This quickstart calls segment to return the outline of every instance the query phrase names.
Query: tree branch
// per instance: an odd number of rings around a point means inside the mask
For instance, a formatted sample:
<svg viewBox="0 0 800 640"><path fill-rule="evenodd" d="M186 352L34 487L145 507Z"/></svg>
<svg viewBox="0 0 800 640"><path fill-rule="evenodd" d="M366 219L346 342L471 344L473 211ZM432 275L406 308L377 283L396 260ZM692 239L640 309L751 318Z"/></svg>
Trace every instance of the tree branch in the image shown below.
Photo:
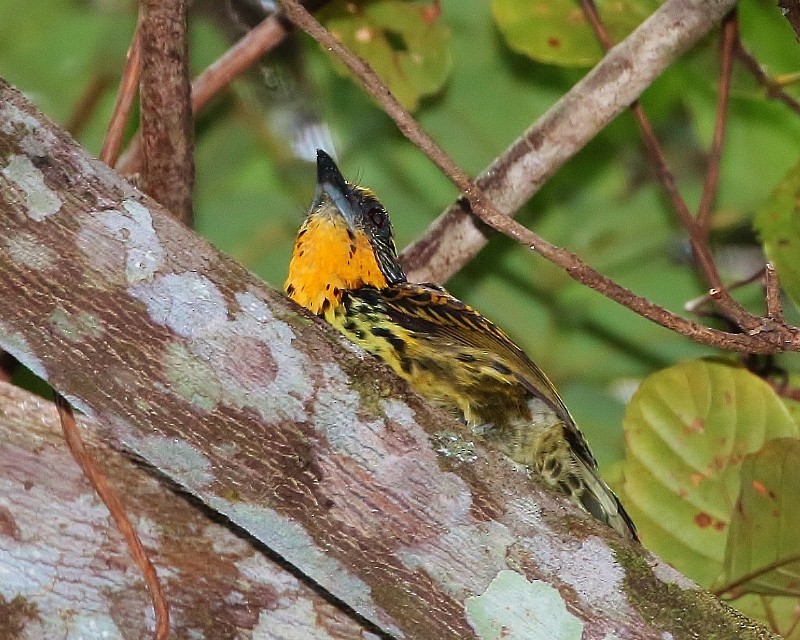
<svg viewBox="0 0 800 640"><path fill-rule="evenodd" d="M25 638L86 638L87 623L108 631L108 637L145 638L153 627L145 612L149 603L144 585L137 577L137 569L101 503L66 449L53 404L14 386L0 383L0 534L3 538L0 566L5 596L17 588L17 609L37 612L23 621ZM98 439L99 426L86 417L77 420L88 455L102 461L110 484L125 503L134 528L141 533L148 554L155 558L171 604L173 639L196 637L200 628L208 639L266 637L329 638L340 640L366 640L363 626L326 600L276 562L258 543L173 490L123 453ZM0 614L7 611L0 595ZM0 617L0 631L6 630L5 621Z"/></svg>
<svg viewBox="0 0 800 640"><path fill-rule="evenodd" d="M0 299L0 345L44 378L74 404L97 418L98 427L189 493L240 526L388 635L441 640L485 637L503 629L523 637L536 637L538 624L591 630L591 636L661 640L663 633L748 640L772 637L767 630L739 617L659 563L528 479L524 472L484 445L448 416L429 407L384 367L354 348L330 328L314 320L174 220L164 210L92 158L6 84L0 83Z"/></svg>
<svg viewBox="0 0 800 640"><path fill-rule="evenodd" d="M192 83L192 110L195 115L208 101L248 68L263 55L279 44L286 37L287 29L275 15L267 18L246 34L217 60L204 70ZM141 136L138 132L133 137L117 168L122 174L131 174L139 170L141 165Z"/></svg>
<svg viewBox="0 0 800 640"><path fill-rule="evenodd" d="M735 0L668 0L621 43L612 49L606 57L522 135L477 178L476 184L503 214L512 215L569 159L630 104L679 56L710 31L735 4ZM425 236L405 249L402 255L407 274L415 281L444 282L468 262L487 242L486 230L473 217L461 201L457 201L433 222Z"/></svg>
<svg viewBox="0 0 800 640"><path fill-rule="evenodd" d="M190 80L188 63L187 0L141 0L138 42L141 48L141 72L140 83L141 123L144 161L141 182L142 189L187 225L192 226L192 192L194 183L193 120L190 96Z"/></svg>

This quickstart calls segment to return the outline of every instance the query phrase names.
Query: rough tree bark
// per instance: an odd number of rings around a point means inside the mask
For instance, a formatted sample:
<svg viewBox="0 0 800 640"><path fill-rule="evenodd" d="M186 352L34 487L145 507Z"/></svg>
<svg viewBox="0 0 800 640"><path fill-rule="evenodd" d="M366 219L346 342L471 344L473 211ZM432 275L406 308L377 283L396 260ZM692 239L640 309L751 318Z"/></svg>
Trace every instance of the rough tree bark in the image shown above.
<svg viewBox="0 0 800 640"><path fill-rule="evenodd" d="M92 417L104 437L121 444L212 510L229 519L388 636L426 639L513 637L531 639L769 638L769 632L729 609L636 546L629 544L529 480L520 468L474 441L457 423L426 405L381 366L170 218L164 210L92 158L13 89L0 82L0 344ZM24 501L24 485L17 485L15 496L0 495L6 508L0 551L13 543L14 505ZM34 603L40 592L21 594ZM79 595L71 609L81 611Z"/></svg>
<svg viewBox="0 0 800 640"><path fill-rule="evenodd" d="M0 576L3 598L0 602L0 638L14 638L12 628L24 629L26 638L148 638L149 599L142 580L106 510L66 448L54 404L6 383L0 383ZM208 511L147 473L131 459L97 438L97 425L86 419L79 421L86 446L101 464L124 503L150 554L157 563L171 608L172 626L171 638L239 639L253 637L291 637L363 640L376 637L273 560L253 539L214 519Z"/></svg>

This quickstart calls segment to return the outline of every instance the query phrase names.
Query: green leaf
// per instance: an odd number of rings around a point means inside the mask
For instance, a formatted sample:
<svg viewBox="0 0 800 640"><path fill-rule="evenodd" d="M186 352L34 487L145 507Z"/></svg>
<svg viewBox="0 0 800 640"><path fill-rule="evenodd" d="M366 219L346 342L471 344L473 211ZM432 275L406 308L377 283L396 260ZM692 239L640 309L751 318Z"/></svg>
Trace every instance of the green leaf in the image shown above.
<svg viewBox="0 0 800 640"><path fill-rule="evenodd" d="M746 456L760 450L766 441L781 437L798 437L798 428L782 402L766 383L744 369L712 361L688 361L653 374L644 381L629 403L624 420L626 455L624 470L623 498L639 528L645 545L704 586L712 584L721 573L732 510L739 495L741 465Z"/></svg>
<svg viewBox="0 0 800 640"><path fill-rule="evenodd" d="M800 495L800 440L787 438L770 440L760 451L746 458L742 465L740 496L733 513L725 556L723 582L726 586L738 583L734 593L755 593L765 595L800 595L800 511L797 507L797 500Z"/></svg>
<svg viewBox="0 0 800 640"><path fill-rule="evenodd" d="M380 77L404 106L412 110L416 109L422 97L434 94L442 88L451 68L451 60L448 47L449 33L433 5L397 0L371 0L360 4L350 1L340 0L332 3L319 13L320 21L350 49L369 62ZM344 70L337 61L336 67Z"/></svg>
<svg viewBox="0 0 800 640"><path fill-rule="evenodd" d="M573 0L494 0L492 4L494 18L508 45L513 49L537 61L564 66L590 66L600 60L603 54L599 44L579 5ZM640 0L616 0L612 2L597 2L602 18L612 37L618 41L626 36L645 19L657 4Z"/></svg>
<svg viewBox="0 0 800 640"><path fill-rule="evenodd" d="M756 214L755 225L763 242L765 252L776 268L783 287L792 298L796 304L800 305L800 238L800 161L783 177L769 198Z"/></svg>

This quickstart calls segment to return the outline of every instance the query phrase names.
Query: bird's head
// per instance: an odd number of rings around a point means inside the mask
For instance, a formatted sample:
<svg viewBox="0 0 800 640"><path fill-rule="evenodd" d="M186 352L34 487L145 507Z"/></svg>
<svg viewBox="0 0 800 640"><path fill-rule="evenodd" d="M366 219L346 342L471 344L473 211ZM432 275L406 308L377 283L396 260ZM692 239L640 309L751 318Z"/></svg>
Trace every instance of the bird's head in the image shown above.
<svg viewBox="0 0 800 640"><path fill-rule="evenodd" d="M406 280L398 259L390 220L387 211L370 190L347 182L330 156L322 150L317 150L317 186L313 202L307 217L296 238L285 289L294 300L318 314L323 314L340 300L342 292L365 286L372 286L381 289Z"/></svg>

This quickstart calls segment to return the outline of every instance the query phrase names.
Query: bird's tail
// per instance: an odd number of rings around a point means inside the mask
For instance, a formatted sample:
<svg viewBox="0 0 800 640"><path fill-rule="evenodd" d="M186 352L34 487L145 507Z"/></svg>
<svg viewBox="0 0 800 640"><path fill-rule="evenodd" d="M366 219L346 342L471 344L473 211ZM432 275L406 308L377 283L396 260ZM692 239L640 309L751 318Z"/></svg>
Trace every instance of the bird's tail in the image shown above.
<svg viewBox="0 0 800 640"><path fill-rule="evenodd" d="M575 470L581 478L582 489L572 494L585 510L597 519L607 524L625 537L635 541L639 540L636 528L634 524L617 497L599 475L596 469L588 465L579 456L574 456Z"/></svg>

